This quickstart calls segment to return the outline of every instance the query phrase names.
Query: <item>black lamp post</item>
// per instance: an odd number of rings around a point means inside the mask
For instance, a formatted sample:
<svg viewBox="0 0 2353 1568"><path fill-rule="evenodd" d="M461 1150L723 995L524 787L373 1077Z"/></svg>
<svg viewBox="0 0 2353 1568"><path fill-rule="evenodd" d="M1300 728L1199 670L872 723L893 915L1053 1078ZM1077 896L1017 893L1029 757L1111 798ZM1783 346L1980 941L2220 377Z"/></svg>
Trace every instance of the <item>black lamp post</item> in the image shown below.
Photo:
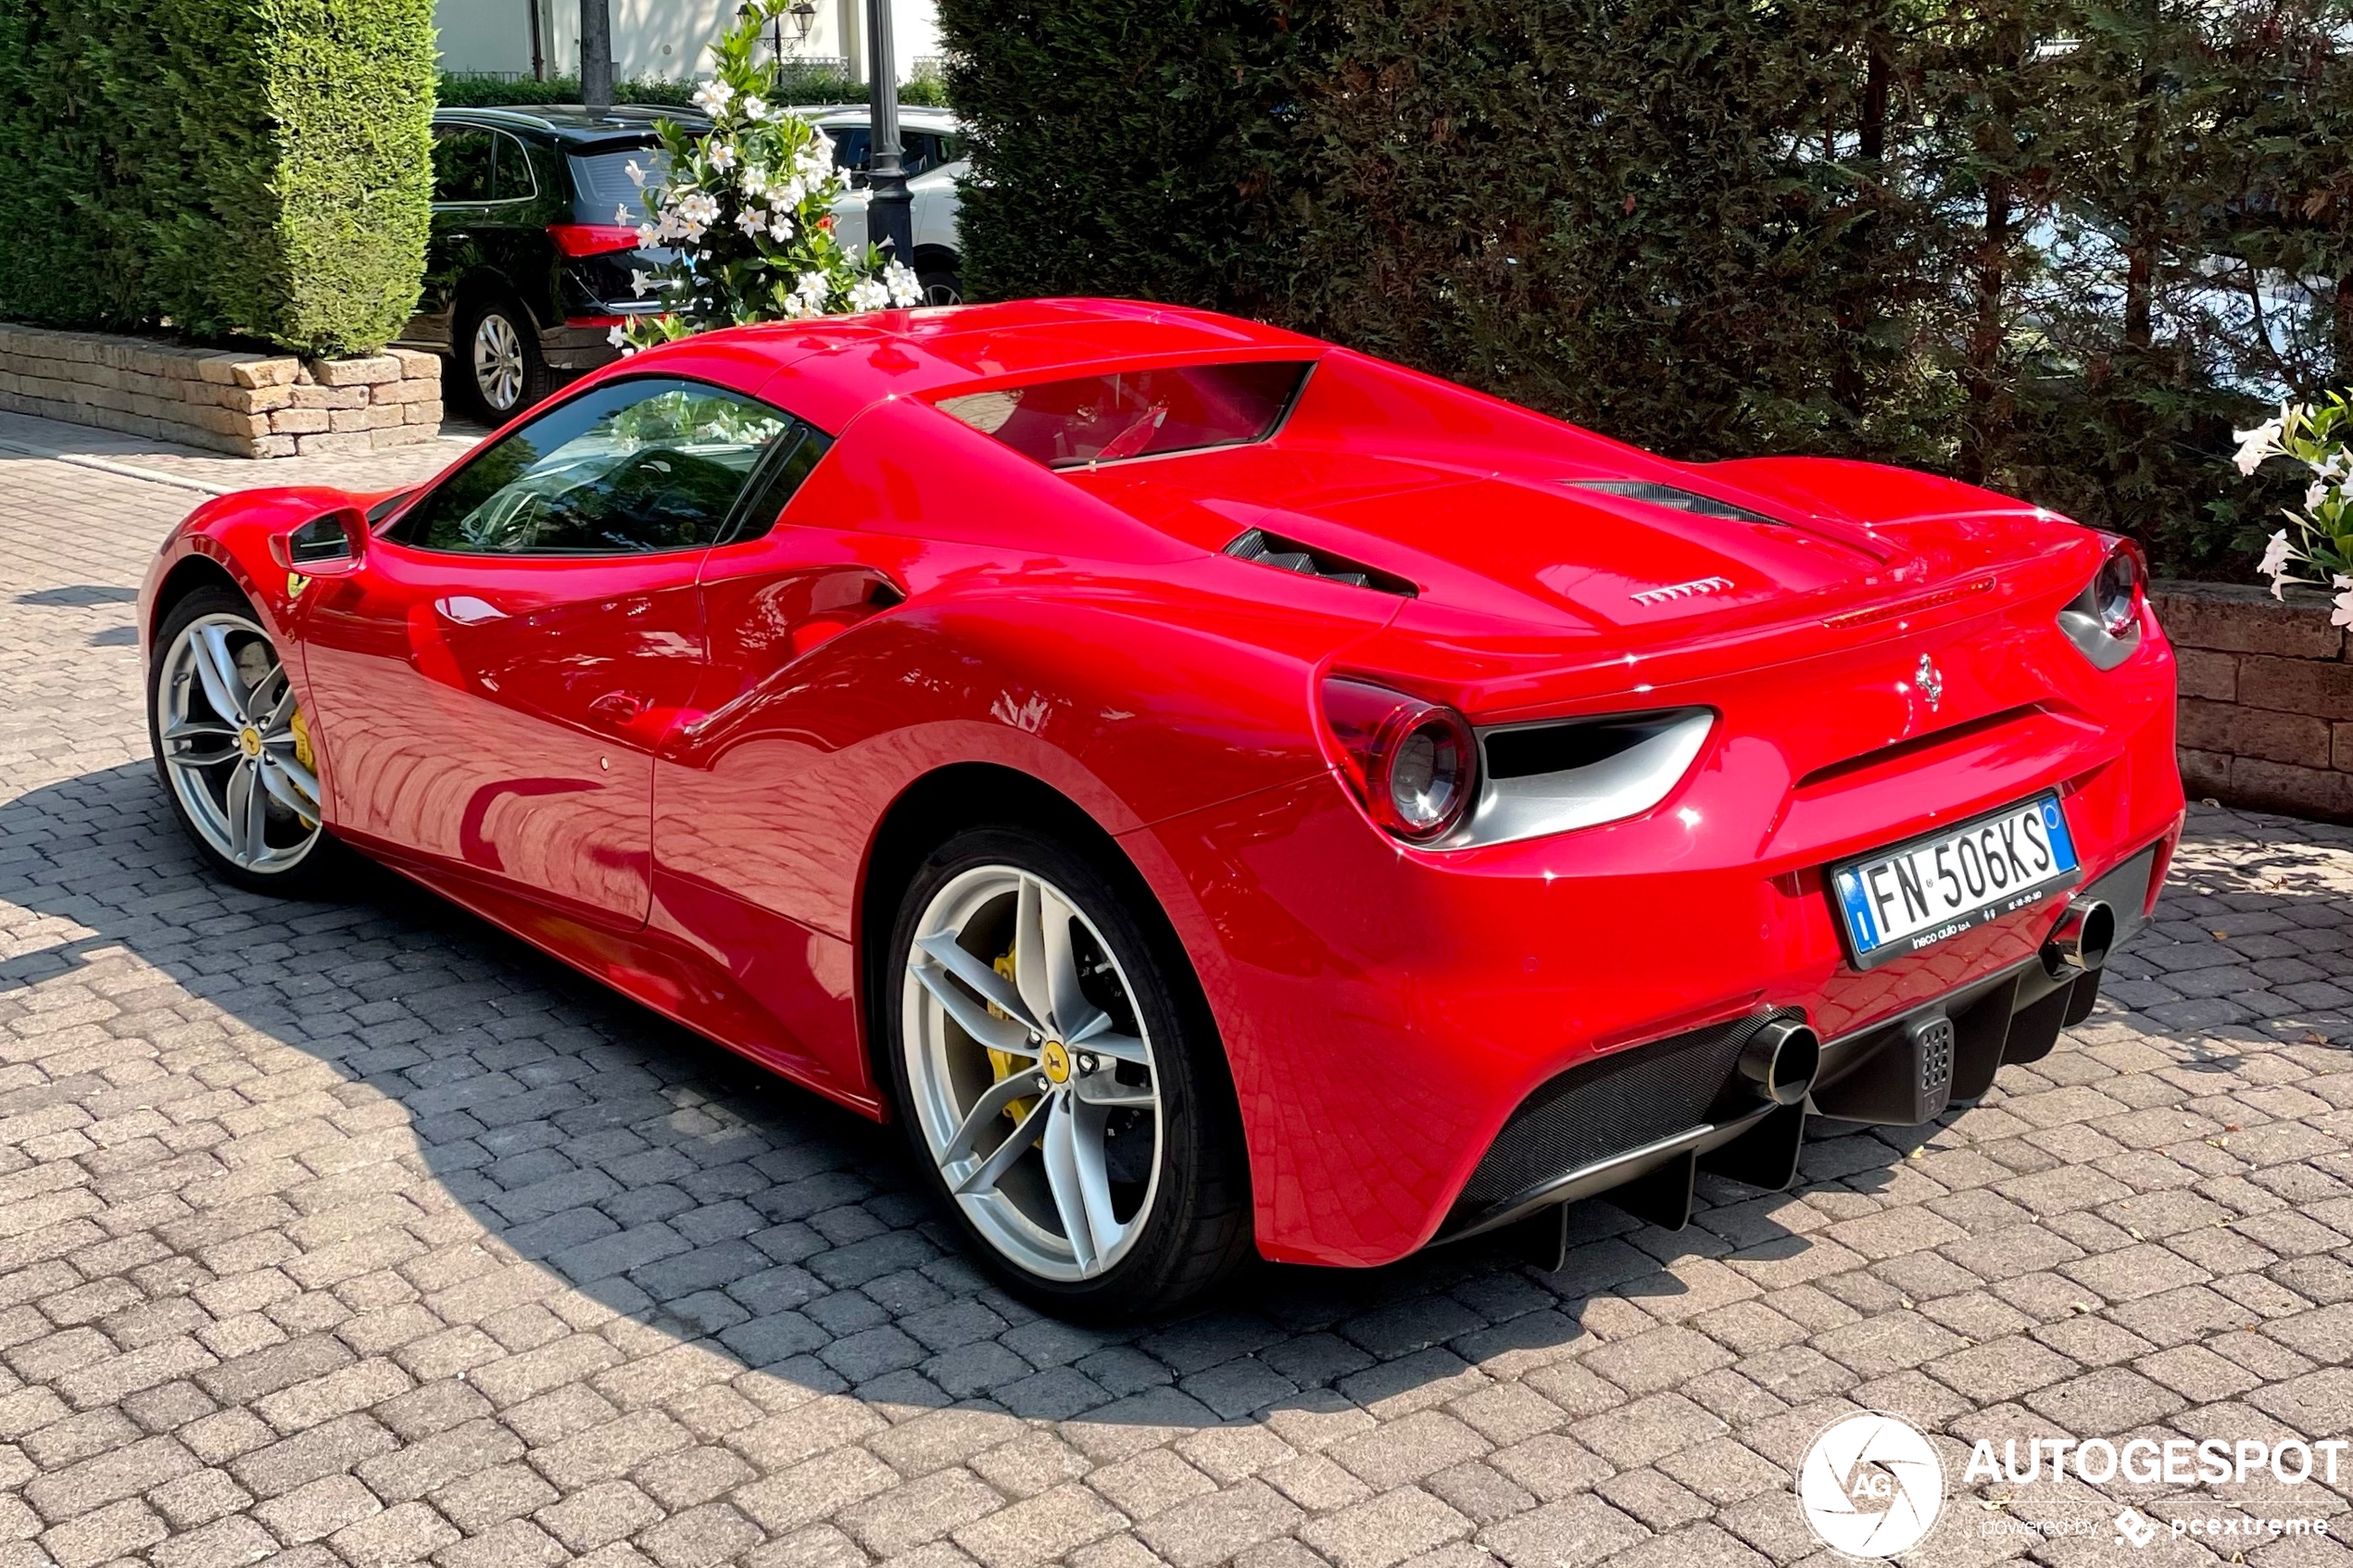
<svg viewBox="0 0 2353 1568"><path fill-rule="evenodd" d="M894 49L891 30L890 0L867 0L869 42L870 138L868 233L869 242L889 246L892 259L912 268L913 246L911 197L901 160Z"/></svg>

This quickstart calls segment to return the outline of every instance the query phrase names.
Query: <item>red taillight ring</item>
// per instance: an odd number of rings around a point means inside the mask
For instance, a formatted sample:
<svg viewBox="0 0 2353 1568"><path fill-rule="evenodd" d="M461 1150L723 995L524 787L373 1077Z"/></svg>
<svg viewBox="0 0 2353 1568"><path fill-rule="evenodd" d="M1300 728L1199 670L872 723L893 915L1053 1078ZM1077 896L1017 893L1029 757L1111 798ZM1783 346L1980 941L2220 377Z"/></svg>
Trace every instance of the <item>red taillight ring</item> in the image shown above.
<svg viewBox="0 0 2353 1568"><path fill-rule="evenodd" d="M2129 539L2120 539L2113 545L2094 583L2094 608L2108 635L2120 638L2130 633L2138 623L2146 593L2147 571L2145 557L2138 544Z"/></svg>
<svg viewBox="0 0 2353 1568"><path fill-rule="evenodd" d="M1478 746L1468 721L1453 709L1359 680L1333 676L1323 683L1324 713L1350 782L1371 817L1382 829L1409 843L1425 844L1441 839L1459 824L1477 795Z"/></svg>

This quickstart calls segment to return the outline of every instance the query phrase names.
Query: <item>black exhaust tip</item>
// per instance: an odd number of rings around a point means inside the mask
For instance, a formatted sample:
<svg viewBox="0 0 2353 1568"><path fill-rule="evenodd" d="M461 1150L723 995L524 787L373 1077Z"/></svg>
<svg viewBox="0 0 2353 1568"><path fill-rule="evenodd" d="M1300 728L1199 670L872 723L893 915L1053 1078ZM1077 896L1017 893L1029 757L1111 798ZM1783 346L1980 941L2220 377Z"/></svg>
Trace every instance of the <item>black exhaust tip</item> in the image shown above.
<svg viewBox="0 0 2353 1568"><path fill-rule="evenodd" d="M1740 1057L1739 1069L1759 1098L1782 1106L1800 1104L1808 1093L1819 1066L1820 1040L1809 1025L1794 1020L1775 1019L1761 1026L1750 1038Z"/></svg>
<svg viewBox="0 0 2353 1568"><path fill-rule="evenodd" d="M2054 979L2103 967L2117 936L2117 923L2113 909L2103 900L2085 897L2069 905L2040 951L2041 960L2047 975Z"/></svg>

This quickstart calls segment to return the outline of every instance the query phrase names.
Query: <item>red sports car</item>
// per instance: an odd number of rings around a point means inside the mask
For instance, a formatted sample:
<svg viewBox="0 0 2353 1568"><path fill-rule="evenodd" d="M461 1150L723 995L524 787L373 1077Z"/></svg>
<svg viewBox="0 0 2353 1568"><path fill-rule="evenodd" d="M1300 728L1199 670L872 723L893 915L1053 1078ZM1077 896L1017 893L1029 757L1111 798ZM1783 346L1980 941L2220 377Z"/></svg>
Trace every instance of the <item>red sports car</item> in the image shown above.
<svg viewBox="0 0 2353 1568"><path fill-rule="evenodd" d="M142 600L158 772L200 852L245 887L317 892L346 846L402 872L668 1016L867 1116L897 1118L928 1182L979 1256L1028 1298L1069 1312L1157 1308L1204 1287L1241 1256L1362 1266L1508 1225L1541 1254L1559 1247L1562 1204L1596 1192L1670 1227L1688 1216L1695 1168L1770 1188L1791 1181L1806 1116L1913 1126L1984 1093L2001 1062L2034 1060L2093 1006L2108 947L2151 911L2183 820L2173 746L2174 667L2133 547L2020 502L1910 470L1798 458L1682 466L1367 356L1244 321L1137 303L1045 301L742 328L649 350L587 378L415 490L378 497L308 487L248 492L205 504L163 546Z"/></svg>

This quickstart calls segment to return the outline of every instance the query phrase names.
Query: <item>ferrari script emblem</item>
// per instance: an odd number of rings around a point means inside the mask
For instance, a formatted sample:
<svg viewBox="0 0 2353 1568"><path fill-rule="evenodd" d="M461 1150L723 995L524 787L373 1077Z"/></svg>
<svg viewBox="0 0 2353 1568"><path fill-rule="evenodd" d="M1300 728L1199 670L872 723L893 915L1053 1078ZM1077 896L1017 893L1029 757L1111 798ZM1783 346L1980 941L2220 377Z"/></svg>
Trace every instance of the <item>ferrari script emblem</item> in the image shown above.
<svg viewBox="0 0 2353 1568"><path fill-rule="evenodd" d="M1931 658L1925 655L1920 658L1914 678L1914 684L1932 713L1940 707L1944 689L1944 680L1941 672Z"/></svg>

